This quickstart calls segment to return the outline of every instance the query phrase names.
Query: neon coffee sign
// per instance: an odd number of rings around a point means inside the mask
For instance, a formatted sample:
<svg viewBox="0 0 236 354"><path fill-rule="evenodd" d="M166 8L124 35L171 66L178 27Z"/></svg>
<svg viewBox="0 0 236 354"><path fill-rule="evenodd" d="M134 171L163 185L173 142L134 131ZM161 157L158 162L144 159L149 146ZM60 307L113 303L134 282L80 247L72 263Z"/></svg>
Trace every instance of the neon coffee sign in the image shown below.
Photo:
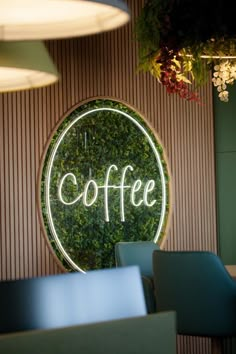
<svg viewBox="0 0 236 354"><path fill-rule="evenodd" d="M78 108L64 120L53 138L47 154L42 177L42 197L41 202L45 226L51 242L56 252L63 261L75 270L84 271L91 269L114 266L114 246L117 241L151 240L158 241L166 219L168 199L168 184L166 176L167 171L163 162L162 148L147 124L137 113L117 102L105 100L98 100Z"/></svg>
<svg viewBox="0 0 236 354"><path fill-rule="evenodd" d="M125 177L127 170L134 171L133 167L129 165L122 169L120 184L118 185L109 185L109 177L112 170L118 171L118 167L115 165L111 165L107 170L105 176L105 180L104 185L98 186L95 180L92 179L85 183L84 191L78 195L74 200L68 201L64 199L62 191L64 183L69 179L71 180L73 184L78 185L76 180L76 176L72 173L67 173L61 180L59 184L58 193L59 199L63 204L68 205L72 205L82 200L83 205L87 207L92 206L95 202L98 196L98 189L103 189L104 199L104 209L105 221L110 222L109 213L109 189L120 189L120 219L123 223L125 220L125 214L124 195L125 189L130 189L130 203L134 206L138 207L144 203L145 206L150 207L156 203L155 199L150 202L148 200L148 195L152 192L155 187L155 180L149 180L145 185L143 195L143 199L135 200L136 193L140 190L142 185L142 180L138 179L131 185L124 185ZM91 186L93 190L93 194L90 200L88 198L88 191Z"/></svg>

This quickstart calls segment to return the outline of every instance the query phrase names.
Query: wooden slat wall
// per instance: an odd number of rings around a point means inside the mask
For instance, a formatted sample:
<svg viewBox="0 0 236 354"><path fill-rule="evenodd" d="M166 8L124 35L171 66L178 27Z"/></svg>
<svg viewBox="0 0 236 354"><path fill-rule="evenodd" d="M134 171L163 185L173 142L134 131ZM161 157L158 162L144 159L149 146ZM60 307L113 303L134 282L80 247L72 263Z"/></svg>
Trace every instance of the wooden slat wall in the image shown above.
<svg viewBox="0 0 236 354"><path fill-rule="evenodd" d="M0 95L0 268L0 279L11 279L57 273L63 271L45 240L41 229L36 205L37 193L37 180L41 162L48 140L59 121L70 109L87 99L97 96L105 96L123 101L134 107L147 118L156 130L166 149L172 176L173 194L173 208L167 240L164 246L167 249L217 250L216 237L214 154L212 94L211 82L199 91L204 104L200 105L193 102L186 102L175 96L168 96L162 86L149 74L137 73L137 46L133 39L132 25L142 5L143 0L128 0L128 4L132 14L132 20L130 24L114 31L84 38L50 41L46 43L61 75L59 84L36 90ZM209 347L208 342L183 338L179 340L180 353L207 353Z"/></svg>

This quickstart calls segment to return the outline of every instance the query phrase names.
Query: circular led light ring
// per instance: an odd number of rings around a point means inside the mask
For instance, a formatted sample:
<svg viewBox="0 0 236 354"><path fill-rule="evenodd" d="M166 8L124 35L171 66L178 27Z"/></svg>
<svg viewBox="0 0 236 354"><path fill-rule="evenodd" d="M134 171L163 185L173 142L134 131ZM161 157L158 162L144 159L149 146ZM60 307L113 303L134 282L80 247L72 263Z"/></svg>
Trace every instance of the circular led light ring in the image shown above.
<svg viewBox="0 0 236 354"><path fill-rule="evenodd" d="M232 56L222 55L223 56L215 55L210 56L212 55L201 55L201 58L208 59L208 58L217 59L236 59L236 56Z"/></svg>
<svg viewBox="0 0 236 354"><path fill-rule="evenodd" d="M78 265L74 263L68 254L63 247L59 239L56 231L54 225L51 211L50 202L50 181L52 168L54 159L58 148L61 142L70 128L79 120L83 118L87 115L95 112L104 111L112 111L123 115L134 123L142 132L147 138L156 158L158 166L160 171L162 191L163 191L161 212L161 216L156 234L154 238L154 242L157 242L164 222L166 210L166 201L167 197L166 192L166 184L164 172L159 153L154 144L151 138L147 132L140 123L128 114L117 109L111 108L96 108L88 111L80 115L71 122L65 129L56 143L50 156L47 170L46 175L46 203L47 215L50 226L53 236L60 251L64 257L73 267L75 269L81 272L86 273Z"/></svg>
<svg viewBox="0 0 236 354"><path fill-rule="evenodd" d="M236 55L200 55L201 58L206 59L236 59ZM194 56L191 54L184 54L180 53L179 55L185 57L193 58L192 57Z"/></svg>

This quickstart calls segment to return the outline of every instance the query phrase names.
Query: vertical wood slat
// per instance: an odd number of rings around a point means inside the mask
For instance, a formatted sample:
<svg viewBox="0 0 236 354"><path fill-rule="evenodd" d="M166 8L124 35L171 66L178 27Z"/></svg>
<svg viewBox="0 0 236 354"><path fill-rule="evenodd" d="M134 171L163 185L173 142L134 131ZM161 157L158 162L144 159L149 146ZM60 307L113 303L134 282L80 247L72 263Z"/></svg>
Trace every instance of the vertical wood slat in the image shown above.
<svg viewBox="0 0 236 354"><path fill-rule="evenodd" d="M43 156L48 140L56 126L69 109L90 98L103 96L118 99L132 106L145 116L156 131L165 148L169 161L173 187L173 209L167 238L164 248L169 249L217 250L216 237L215 202L214 150L212 95L211 81L199 91L205 104L199 105L193 102L186 102L175 96L168 95L163 87L148 73L137 73L137 51L138 47L133 38L133 27L135 19L141 8L143 0L128 0L132 16L130 24L114 31L87 37L45 42L56 64L61 75L59 83L46 88L23 92L0 95L0 242L0 279L11 279L48 274L58 273L62 271L43 236L36 204L37 194L37 181ZM209 342L186 338L181 338L178 343L180 353L208 353Z"/></svg>

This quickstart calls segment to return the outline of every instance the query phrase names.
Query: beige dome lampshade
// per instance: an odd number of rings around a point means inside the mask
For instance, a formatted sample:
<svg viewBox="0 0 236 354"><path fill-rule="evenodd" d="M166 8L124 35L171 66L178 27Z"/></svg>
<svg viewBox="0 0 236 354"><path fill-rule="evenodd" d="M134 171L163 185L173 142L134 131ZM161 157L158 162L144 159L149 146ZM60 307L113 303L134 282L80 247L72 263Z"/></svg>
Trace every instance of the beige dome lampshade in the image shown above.
<svg viewBox="0 0 236 354"><path fill-rule="evenodd" d="M114 29L123 25L129 21L130 15L126 4L121 0L0 0L0 92L5 92L35 88L52 84L58 80L57 70L54 66L44 45L40 40L52 39L83 36L106 31Z"/></svg>
<svg viewBox="0 0 236 354"><path fill-rule="evenodd" d="M130 18L129 12L126 4L121 0L0 0L0 40L28 40L62 38L80 36L102 32L114 29L128 22Z"/></svg>
<svg viewBox="0 0 236 354"><path fill-rule="evenodd" d="M10 42L0 41L0 92L8 92L20 90L36 88L49 85L57 81L58 79L58 73L51 59L43 42L39 41L24 41Z"/></svg>

